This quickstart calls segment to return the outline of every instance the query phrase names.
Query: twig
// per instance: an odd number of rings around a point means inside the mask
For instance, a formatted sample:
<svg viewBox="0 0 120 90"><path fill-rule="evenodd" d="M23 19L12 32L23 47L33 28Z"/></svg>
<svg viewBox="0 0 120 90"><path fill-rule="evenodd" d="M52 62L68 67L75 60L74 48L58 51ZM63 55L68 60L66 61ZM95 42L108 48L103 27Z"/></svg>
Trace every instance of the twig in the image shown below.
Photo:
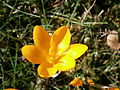
<svg viewBox="0 0 120 90"><path fill-rule="evenodd" d="M55 18L68 21L74 24L80 25L83 26L90 24L94 25L99 24L108 24L108 22L84 22L82 23L75 20L75 19L71 21L71 19L66 18L68 17L63 17L52 15L48 15L48 17L53 18Z"/></svg>
<svg viewBox="0 0 120 90"><path fill-rule="evenodd" d="M101 10L101 11L98 15L97 17L100 17L104 11L105 10Z"/></svg>
<svg viewBox="0 0 120 90"><path fill-rule="evenodd" d="M96 0L94 0L94 1L91 7L87 10L83 4L83 6L85 9L84 16L81 22L84 22L85 19L88 14L89 12L90 14L90 11L93 7L95 4Z"/></svg>

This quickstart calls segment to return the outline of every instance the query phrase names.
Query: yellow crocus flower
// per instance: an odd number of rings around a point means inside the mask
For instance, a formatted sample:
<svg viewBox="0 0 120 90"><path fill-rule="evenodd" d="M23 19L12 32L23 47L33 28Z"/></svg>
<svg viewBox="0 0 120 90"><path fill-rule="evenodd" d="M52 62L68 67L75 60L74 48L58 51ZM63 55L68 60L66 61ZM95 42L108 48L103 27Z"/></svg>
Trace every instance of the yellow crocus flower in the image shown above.
<svg viewBox="0 0 120 90"><path fill-rule="evenodd" d="M71 35L69 30L67 26L63 26L59 28L54 32L52 36L50 36L48 32L43 28L37 25L37 26L34 27L33 34L33 39L35 44L33 45L27 45L23 46L21 50L23 55L26 59L34 64L40 64L37 70L39 75L44 78L48 78L55 74L58 71L65 71L70 70L74 68L76 64L75 61L75 59L79 58L82 54L83 55L88 48L86 45L80 44L71 44L70 46Z"/></svg>

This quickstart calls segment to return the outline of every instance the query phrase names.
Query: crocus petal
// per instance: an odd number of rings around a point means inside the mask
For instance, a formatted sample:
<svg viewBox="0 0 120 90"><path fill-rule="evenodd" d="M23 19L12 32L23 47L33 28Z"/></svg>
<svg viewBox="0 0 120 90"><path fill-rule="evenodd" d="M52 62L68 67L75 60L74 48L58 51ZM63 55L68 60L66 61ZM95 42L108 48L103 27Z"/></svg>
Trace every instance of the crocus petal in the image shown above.
<svg viewBox="0 0 120 90"><path fill-rule="evenodd" d="M112 87L114 88L110 88L107 90L120 90L120 88L118 88Z"/></svg>
<svg viewBox="0 0 120 90"><path fill-rule="evenodd" d="M46 63L39 65L37 70L40 77L47 78L48 78L54 75L57 71L57 69L51 64Z"/></svg>
<svg viewBox="0 0 120 90"><path fill-rule="evenodd" d="M47 31L43 28L37 25L37 26L34 27L33 33L33 37L35 45L38 46L38 47L43 49L46 54L50 53L49 52L50 44L50 37Z"/></svg>
<svg viewBox="0 0 120 90"><path fill-rule="evenodd" d="M5 90L19 90L17 89L7 88L9 89L2 89Z"/></svg>
<svg viewBox="0 0 120 90"><path fill-rule="evenodd" d="M76 78L72 80L69 84L69 85L76 86L81 86L83 83L83 81L78 78Z"/></svg>
<svg viewBox="0 0 120 90"><path fill-rule="evenodd" d="M61 57L60 57L57 64L56 63L56 68L60 71L66 71L70 70L74 68L76 64L75 60L70 56L69 55L65 55Z"/></svg>
<svg viewBox="0 0 120 90"><path fill-rule="evenodd" d="M45 59L44 55L43 54L38 48L39 47L37 47L33 45L27 45L23 47L22 48L21 50L23 55L26 59L34 64L41 64Z"/></svg>
<svg viewBox="0 0 120 90"><path fill-rule="evenodd" d="M88 48L86 45L82 44L71 44L68 49L65 53L66 54L68 54L75 59L76 59L85 53Z"/></svg>
<svg viewBox="0 0 120 90"><path fill-rule="evenodd" d="M88 79L87 81L88 85L93 86L94 86L94 81L92 79Z"/></svg>
<svg viewBox="0 0 120 90"><path fill-rule="evenodd" d="M59 54L65 51L68 47L70 43L70 39L71 37L69 29L65 26L61 26L63 27L58 28L53 34L51 38L50 45L51 46L50 51L49 53L51 53L49 54L54 56L57 52Z"/></svg>

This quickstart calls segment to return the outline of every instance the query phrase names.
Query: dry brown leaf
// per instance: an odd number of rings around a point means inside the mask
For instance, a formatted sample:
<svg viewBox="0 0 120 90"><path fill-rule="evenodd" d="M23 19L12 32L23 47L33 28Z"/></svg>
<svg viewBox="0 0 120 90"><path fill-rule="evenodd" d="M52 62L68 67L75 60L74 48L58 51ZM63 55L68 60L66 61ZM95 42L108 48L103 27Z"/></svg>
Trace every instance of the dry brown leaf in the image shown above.
<svg viewBox="0 0 120 90"><path fill-rule="evenodd" d="M115 49L120 49L120 43L118 41L119 38L118 33L117 31L113 31L109 32L109 33L107 37L107 44L110 48Z"/></svg>

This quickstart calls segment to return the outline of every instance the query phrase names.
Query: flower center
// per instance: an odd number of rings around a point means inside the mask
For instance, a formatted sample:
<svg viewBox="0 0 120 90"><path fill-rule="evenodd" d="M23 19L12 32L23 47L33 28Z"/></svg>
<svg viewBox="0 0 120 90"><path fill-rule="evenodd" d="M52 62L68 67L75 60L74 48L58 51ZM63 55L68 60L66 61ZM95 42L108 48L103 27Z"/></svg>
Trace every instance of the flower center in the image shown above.
<svg viewBox="0 0 120 90"><path fill-rule="evenodd" d="M54 64L56 60L56 58L51 56L50 55L49 62L49 63Z"/></svg>

